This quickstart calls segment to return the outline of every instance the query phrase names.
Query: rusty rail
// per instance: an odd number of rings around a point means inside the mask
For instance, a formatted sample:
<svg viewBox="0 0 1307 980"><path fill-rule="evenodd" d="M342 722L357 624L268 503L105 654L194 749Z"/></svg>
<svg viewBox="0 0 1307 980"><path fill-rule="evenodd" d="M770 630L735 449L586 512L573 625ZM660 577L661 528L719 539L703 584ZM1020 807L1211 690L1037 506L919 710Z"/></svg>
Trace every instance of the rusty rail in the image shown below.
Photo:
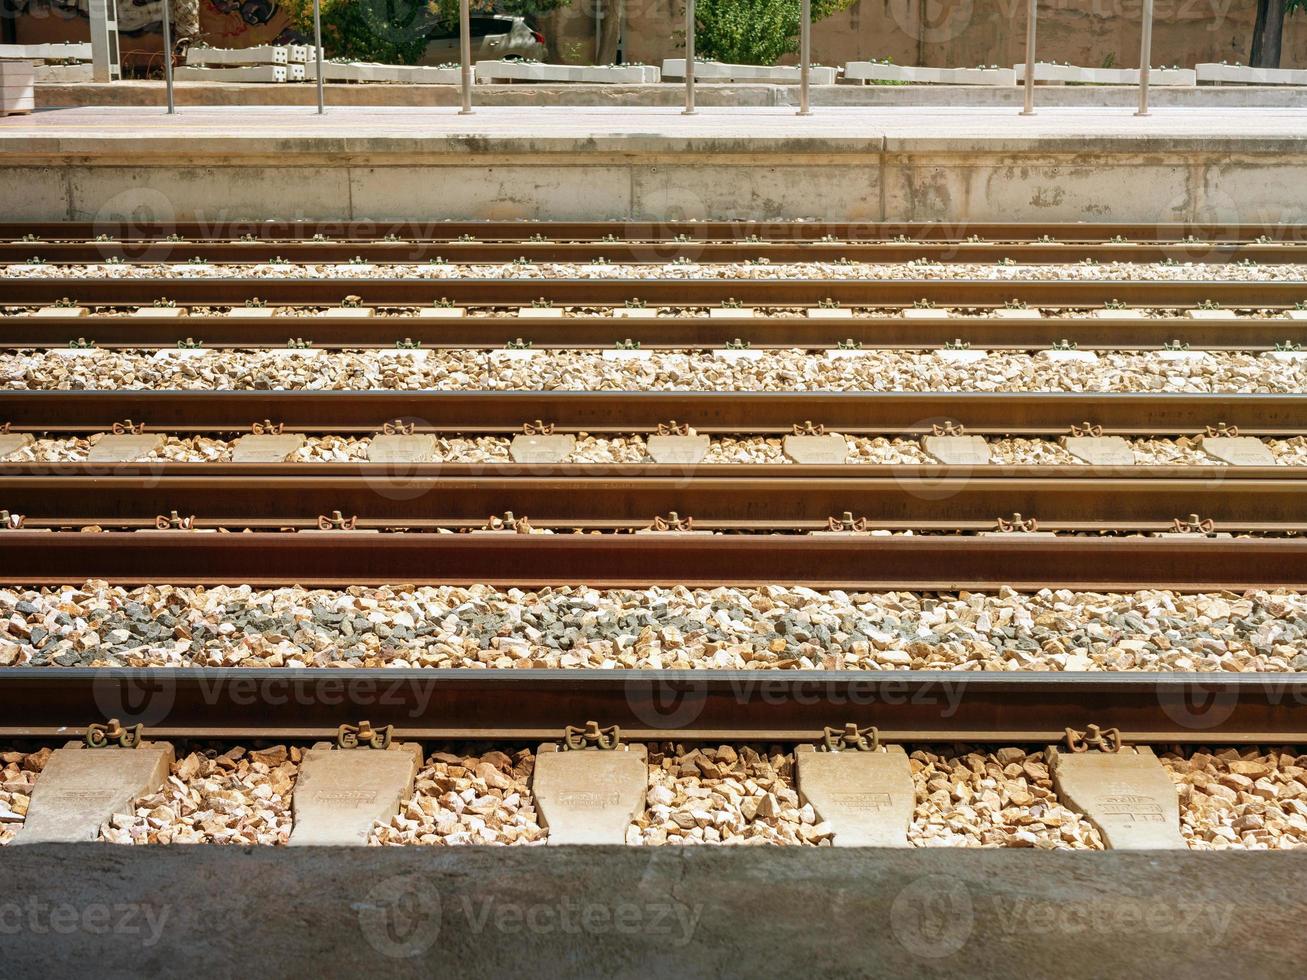
<svg viewBox="0 0 1307 980"><path fill-rule="evenodd" d="M1059 588L1118 591L1143 588L1200 589L1307 588L1307 539L1176 537L1041 537L1024 533L994 536L728 535L681 533L645 534L379 533L362 531L247 532L163 531L79 532L0 530L0 583L34 585L102 579L124 584L222 584L332 586L408 583L457 585L643 587L655 585L725 586L800 584L814 588L943 590L1011 588L1028 591Z"/></svg>
<svg viewBox="0 0 1307 980"><path fill-rule="evenodd" d="M64 346L74 337L83 337L103 348L171 347L190 337L210 348L282 345L288 336L305 337L321 348L393 347L398 341L415 341L428 348L497 348L525 337L536 348L613 347L618 339L635 340L644 348L711 348L735 338L747 339L754 348L831 348L851 340L864 347L903 350L941 348L960 339L978 349L1039 350L1068 339L1082 349L1155 349L1177 341L1198 349L1251 351L1270 350L1289 344L1307 346L1307 319L1257 318L1206 320L1183 317L1061 318L1020 319L997 317L867 317L820 319L793 316L735 317L678 316L618 319L604 315L525 320L509 314L443 319L412 316L317 316L306 314L250 319L204 314L183 317L91 316L40 317L0 316L0 349Z"/></svg>
<svg viewBox="0 0 1307 980"><path fill-rule="evenodd" d="M428 305L441 298L460 304L527 305L538 300L576 306L620 305L632 299L659 306L714 305L730 300L762 307L805 307L832 301L847 306L904 307L925 300L939 306L977 308L1002 306L1013 301L1046 308L1099 306L1113 301L1158 308L1191 307L1210 301L1231 308L1287 308L1307 300L1307 280L1270 282L1137 280L1035 280L739 279L389 278L138 278L27 277L4 279L4 300L10 305L49 304L67 297L88 305L146 305L165 299L184 305L244 305L252 296L274 305L337 304L354 295L369 305Z"/></svg>
<svg viewBox="0 0 1307 980"><path fill-rule="evenodd" d="M196 433L248 431L252 422L271 418L293 432L376 433L386 422L401 418L414 424L419 432L518 433L524 422L539 419L554 423L559 431L649 432L673 418L707 433L789 433L796 422L811 420L839 433L919 435L946 421L961 422L971 434L1062 435L1088 421L1102 426L1107 435L1196 435L1224 421L1250 436L1289 436L1307 433L1307 395L1109 393L817 392L323 391L61 391L0 390L0 420L16 431L93 433L129 418L146 424L151 431Z"/></svg>
<svg viewBox="0 0 1307 980"><path fill-rule="evenodd" d="M1168 260L1209 264L1250 261L1260 264L1299 264L1307 262L1307 250L1301 242L1176 241L1172 242L1045 242L992 240L987 242L847 242L801 241L718 242L696 239L685 242L665 239L642 241L543 242L518 240L497 242L259 241L106 241L0 242L0 264L27 264L34 258L54 264L100 263L110 259L146 263L162 262L263 263L274 259L307 263L346 262L357 258L376 263L507 263L522 259L537 262L584 262L598 259L622 263L664 263L681 257L704 262L743 262L764 258L773 263L832 262L843 259L872 263L899 263L922 259L947 263L990 263L1007 258L1021 264L1071 264L1083 261L1153 263Z"/></svg>
<svg viewBox="0 0 1307 980"><path fill-rule="evenodd" d="M157 516L175 511L201 527L316 527L318 516L338 511L369 528L482 527L490 516L508 512L529 516L532 526L566 528L640 528L671 512L693 518L695 528L740 530L825 530L829 520L847 513L871 529L994 530L997 520L1017 513L1036 518L1042 530L1166 531L1195 513L1222 531L1293 532L1307 531L1307 468L1012 466L1005 467L732 465L671 466L578 464L568 466L340 463L242 464L172 463L99 465L67 464L7 464L0 468L0 507L25 516L27 527L154 527Z"/></svg>
<svg viewBox="0 0 1307 980"><path fill-rule="evenodd" d="M673 241L679 236L700 241L736 241L753 236L765 241L817 241L828 236L844 241L889 241L901 237L920 242L962 242L972 237L985 241L1029 242L1046 237L1062 242L1100 243L1116 237L1139 242L1170 242L1199 245L1215 242L1307 242L1307 224L1265 223L1226 224L1167 222L1144 224L1117 223L947 222L704 221L321 221L277 221L151 222L98 220L74 222L0 222L0 238L17 239L30 235L42 240L89 241L103 235L114 240L163 241L171 234L185 240L233 240L250 235L257 241L306 242L320 235L326 239L377 243L389 235L405 240L453 241L469 235L480 241L526 241L535 236L553 240L600 240L612 235L618 241Z"/></svg>
<svg viewBox="0 0 1307 980"><path fill-rule="evenodd" d="M982 673L964 672L749 671L360 669L166 669L8 668L0 671L0 737L67 737L83 734L87 724L113 715L126 724L144 723L147 737L321 738L334 735L342 721L367 716L374 725L394 725L399 738L532 740L557 737L564 727L590 719L618 726L628 739L694 741L813 741L825 727L849 722L876 726L886 741L1039 743L1062 740L1066 727L1115 726L1130 743L1301 744L1307 741L1301 706L1307 702L1305 675Z"/></svg>

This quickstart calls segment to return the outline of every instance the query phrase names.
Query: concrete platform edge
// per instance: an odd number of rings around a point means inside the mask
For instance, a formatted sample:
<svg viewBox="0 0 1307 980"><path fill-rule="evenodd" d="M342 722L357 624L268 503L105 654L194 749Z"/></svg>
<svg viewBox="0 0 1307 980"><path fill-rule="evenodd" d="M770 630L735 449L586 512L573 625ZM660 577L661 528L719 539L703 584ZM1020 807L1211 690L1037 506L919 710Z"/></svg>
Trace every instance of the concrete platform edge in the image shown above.
<svg viewBox="0 0 1307 980"><path fill-rule="evenodd" d="M140 848L87 844L0 850L0 960L13 975L97 976L202 975L350 976L378 968L390 975L518 976L525 961L546 976L907 975L1136 977L1146 964L1164 964L1168 976L1296 976L1307 952L1305 858L1296 854L1147 852L1078 854L1004 850L922 850L738 848L235 848L205 847Z"/></svg>

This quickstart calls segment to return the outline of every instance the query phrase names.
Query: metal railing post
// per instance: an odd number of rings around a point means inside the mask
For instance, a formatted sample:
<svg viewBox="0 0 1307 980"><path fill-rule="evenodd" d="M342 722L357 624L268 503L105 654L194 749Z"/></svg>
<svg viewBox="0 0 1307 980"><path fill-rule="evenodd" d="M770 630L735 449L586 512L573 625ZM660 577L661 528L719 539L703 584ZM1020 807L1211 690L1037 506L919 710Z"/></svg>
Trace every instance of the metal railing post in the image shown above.
<svg viewBox="0 0 1307 980"><path fill-rule="evenodd" d="M696 114L695 97L695 0L686 0L686 79L685 108L682 114L691 115Z"/></svg>
<svg viewBox="0 0 1307 980"><path fill-rule="evenodd" d="M170 0L163 0L162 11L163 55L167 100L167 114L175 114L175 105L173 83L171 32L170 25Z"/></svg>
<svg viewBox="0 0 1307 980"><path fill-rule="evenodd" d="M1139 85L1139 107L1136 116L1146 116L1150 115L1148 102L1149 92L1149 80L1151 64L1151 46L1153 22L1153 12L1154 4L1153 0L1144 0L1142 11L1140 68Z"/></svg>
<svg viewBox="0 0 1307 980"><path fill-rule="evenodd" d="M1024 108L1020 114L1024 116L1034 115L1034 75L1036 42L1037 0L1029 0L1028 9L1026 48L1024 71Z"/></svg>
<svg viewBox="0 0 1307 980"><path fill-rule="evenodd" d="M317 114L325 114L325 108L323 50L321 34L320 11L320 0L314 0L313 8L316 74Z"/></svg>
<svg viewBox="0 0 1307 980"><path fill-rule="evenodd" d="M801 7L800 96L800 108L797 114L801 116L810 115L809 89L810 83L811 41L811 0L802 0Z"/></svg>
<svg viewBox="0 0 1307 980"><path fill-rule="evenodd" d="M471 98L472 77L470 23L470 0L460 0L459 18L460 22L460 73L461 95L462 102L459 115L468 115L473 113Z"/></svg>

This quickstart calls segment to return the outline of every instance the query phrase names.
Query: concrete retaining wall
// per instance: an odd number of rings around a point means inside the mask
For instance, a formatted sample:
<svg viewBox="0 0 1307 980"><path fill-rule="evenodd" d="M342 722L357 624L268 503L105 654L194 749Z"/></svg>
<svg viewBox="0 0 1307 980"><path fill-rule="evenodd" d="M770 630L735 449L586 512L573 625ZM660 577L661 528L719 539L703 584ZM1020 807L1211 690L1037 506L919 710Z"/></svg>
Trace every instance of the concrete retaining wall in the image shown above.
<svg viewBox="0 0 1307 980"><path fill-rule="evenodd" d="M433 136L429 137L310 136L276 139L182 135L115 139L84 137L0 140L0 211L10 220L410 219L819 219L849 221L1021 221L1154 222L1191 220L1256 223L1307 220L1305 139L1145 137L957 138L936 134L879 136L870 125L868 136L763 138L641 135L566 137Z"/></svg>
<svg viewBox="0 0 1307 980"><path fill-rule="evenodd" d="M1087 854L949 849L899 851L780 848L323 848L125 847L90 843L0 850L0 961L12 976L440 976L649 977L797 976L1135 977L1160 964L1168 976L1298 976L1307 950L1304 856L1291 853L1124 852Z"/></svg>

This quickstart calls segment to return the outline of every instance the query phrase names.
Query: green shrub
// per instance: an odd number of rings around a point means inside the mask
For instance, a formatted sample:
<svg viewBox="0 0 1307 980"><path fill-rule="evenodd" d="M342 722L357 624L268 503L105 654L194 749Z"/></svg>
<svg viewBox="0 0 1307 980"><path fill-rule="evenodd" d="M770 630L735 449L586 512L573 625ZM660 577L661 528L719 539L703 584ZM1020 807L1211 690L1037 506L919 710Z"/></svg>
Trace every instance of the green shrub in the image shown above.
<svg viewBox="0 0 1307 980"><path fill-rule="evenodd" d="M736 64L773 65L784 55L799 51L801 0L696 0L696 56ZM816 22L851 6L854 0L812 0L812 20Z"/></svg>

